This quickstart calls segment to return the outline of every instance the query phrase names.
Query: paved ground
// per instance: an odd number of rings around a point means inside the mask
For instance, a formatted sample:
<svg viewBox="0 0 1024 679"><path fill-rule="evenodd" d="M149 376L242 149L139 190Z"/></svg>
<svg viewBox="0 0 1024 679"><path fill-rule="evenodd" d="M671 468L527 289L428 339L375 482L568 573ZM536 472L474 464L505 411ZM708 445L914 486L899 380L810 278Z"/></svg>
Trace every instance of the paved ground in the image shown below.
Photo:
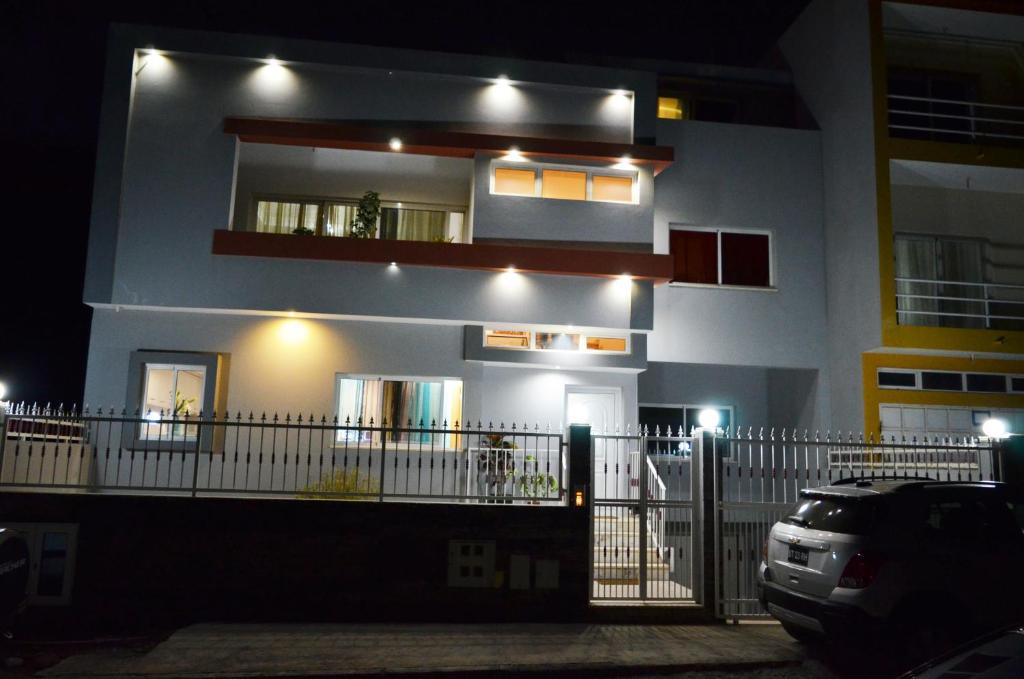
<svg viewBox="0 0 1024 679"><path fill-rule="evenodd" d="M804 662L804 652L779 626L766 624L695 626L553 625L241 625L205 624L183 628L149 651L104 651L70 657L37 675L48 677L149 677L328 676L466 672L486 677L522 671L541 674L572 673L581 676L641 676L671 672L686 676L743 676L752 679L829 677Z"/></svg>

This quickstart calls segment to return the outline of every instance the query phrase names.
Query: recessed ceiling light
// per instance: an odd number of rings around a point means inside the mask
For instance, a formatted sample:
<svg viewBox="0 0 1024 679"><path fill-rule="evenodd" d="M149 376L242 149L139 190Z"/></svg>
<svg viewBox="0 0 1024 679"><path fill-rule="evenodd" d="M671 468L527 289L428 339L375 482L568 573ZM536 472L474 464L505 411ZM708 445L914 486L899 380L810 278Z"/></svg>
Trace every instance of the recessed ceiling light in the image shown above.
<svg viewBox="0 0 1024 679"><path fill-rule="evenodd" d="M390 149L394 151L400 151L403 145L401 139L395 137L390 139L389 144Z"/></svg>

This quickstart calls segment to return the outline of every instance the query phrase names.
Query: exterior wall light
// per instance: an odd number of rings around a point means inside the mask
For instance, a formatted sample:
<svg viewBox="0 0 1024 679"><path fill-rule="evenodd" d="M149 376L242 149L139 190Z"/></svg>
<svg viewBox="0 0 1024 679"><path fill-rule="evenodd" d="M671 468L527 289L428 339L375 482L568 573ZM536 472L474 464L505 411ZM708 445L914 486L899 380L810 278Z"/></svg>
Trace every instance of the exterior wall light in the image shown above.
<svg viewBox="0 0 1024 679"><path fill-rule="evenodd" d="M267 65L274 66L282 66L282 62L273 55L269 55L265 62Z"/></svg>
<svg viewBox="0 0 1024 679"><path fill-rule="evenodd" d="M584 491L578 487L574 492L574 499L573 503L574 507L579 508L585 507L585 498Z"/></svg>
<svg viewBox="0 0 1024 679"><path fill-rule="evenodd" d="M1009 435L1007 424L1004 420L997 418L989 418L982 423L982 433L989 438L999 440L1007 438Z"/></svg>
<svg viewBox="0 0 1024 679"><path fill-rule="evenodd" d="M520 153L519 147L513 146L509 148L509 149L506 155L500 159L506 161L519 162L523 162L527 159Z"/></svg>
<svg viewBox="0 0 1024 679"><path fill-rule="evenodd" d="M702 428L716 430L720 422L720 415L718 411L713 409L708 408L700 411L698 417L698 422Z"/></svg>
<svg viewBox="0 0 1024 679"><path fill-rule="evenodd" d="M0 402L5 401L7 393L7 388L6 383L0 382Z"/></svg>
<svg viewBox="0 0 1024 679"><path fill-rule="evenodd" d="M398 270L398 266L396 262L392 262L388 265L388 269L393 272L397 271Z"/></svg>
<svg viewBox="0 0 1024 679"><path fill-rule="evenodd" d="M393 151L400 151L403 145L401 140L396 137L390 139L389 144L389 148Z"/></svg>
<svg viewBox="0 0 1024 679"><path fill-rule="evenodd" d="M510 86L511 82L507 75L502 74L497 77L495 81L496 85L506 86Z"/></svg>

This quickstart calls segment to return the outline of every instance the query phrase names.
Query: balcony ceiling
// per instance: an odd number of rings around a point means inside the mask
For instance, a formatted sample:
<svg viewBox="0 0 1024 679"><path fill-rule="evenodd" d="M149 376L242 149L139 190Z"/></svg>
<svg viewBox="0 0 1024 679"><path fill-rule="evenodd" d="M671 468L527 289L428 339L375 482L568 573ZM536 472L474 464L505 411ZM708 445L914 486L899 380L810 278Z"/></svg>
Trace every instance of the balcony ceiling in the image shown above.
<svg viewBox="0 0 1024 679"><path fill-rule="evenodd" d="M224 133L237 135L240 141L252 143L390 152L389 142L393 137L402 140L401 153L434 156L473 158L477 152L507 153L514 145L524 157L557 157L569 159L616 163L624 156L629 156L634 164L651 167L655 175L674 161L674 149L669 147L590 141L444 131L394 125L385 126L345 122L263 118L228 117L224 123Z"/></svg>
<svg viewBox="0 0 1024 679"><path fill-rule="evenodd" d="M993 192L1024 194L1024 169L906 160L892 160L890 168L891 184L902 185Z"/></svg>

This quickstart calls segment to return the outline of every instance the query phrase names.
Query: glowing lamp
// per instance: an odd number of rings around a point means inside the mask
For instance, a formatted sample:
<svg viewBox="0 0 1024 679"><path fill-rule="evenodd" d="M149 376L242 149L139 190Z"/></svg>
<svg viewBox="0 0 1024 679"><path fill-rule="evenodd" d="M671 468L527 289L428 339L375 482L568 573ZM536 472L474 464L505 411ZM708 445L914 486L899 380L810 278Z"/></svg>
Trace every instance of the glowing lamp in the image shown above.
<svg viewBox="0 0 1024 679"><path fill-rule="evenodd" d="M1007 438L1009 434L1007 424L1004 420L997 418L988 418L982 425L982 430L985 436L996 440Z"/></svg>
<svg viewBox="0 0 1024 679"><path fill-rule="evenodd" d="M400 151L403 145L401 140L396 137L390 139L389 144L389 148L393 151Z"/></svg>
<svg viewBox="0 0 1024 679"><path fill-rule="evenodd" d="M708 408L701 410L698 416L698 422L702 428L709 429L716 429L720 422L720 415L717 410Z"/></svg>

